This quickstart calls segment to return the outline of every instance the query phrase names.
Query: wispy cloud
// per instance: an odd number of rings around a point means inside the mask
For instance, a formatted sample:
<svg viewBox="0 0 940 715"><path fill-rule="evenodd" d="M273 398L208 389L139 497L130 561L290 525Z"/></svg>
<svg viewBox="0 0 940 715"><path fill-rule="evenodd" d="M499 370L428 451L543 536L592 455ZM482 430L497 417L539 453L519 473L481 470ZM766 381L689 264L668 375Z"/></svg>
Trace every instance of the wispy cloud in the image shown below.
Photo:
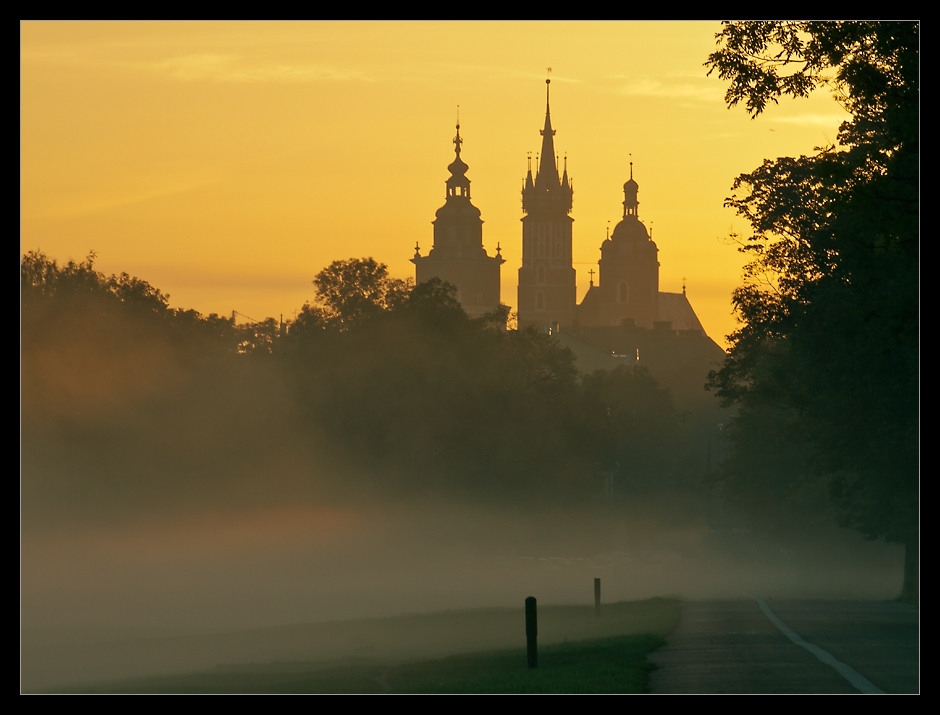
<svg viewBox="0 0 940 715"><path fill-rule="evenodd" d="M274 60L258 59L242 54L211 52L184 54L145 60L111 56L107 53L56 49L52 51L38 50L26 51L20 56L24 64L65 66L89 69L144 72L180 81L199 81L241 83L303 83L341 81L375 82L374 78L359 70L324 63L294 62L290 60Z"/></svg>
<svg viewBox="0 0 940 715"><path fill-rule="evenodd" d="M375 80L356 70L342 69L327 65L251 61L236 55L204 53L179 56L148 64L152 71L182 81L210 81L248 83L261 82L300 83L330 81L364 81L371 82Z"/></svg>
<svg viewBox="0 0 940 715"><path fill-rule="evenodd" d="M222 177L217 172L198 175L171 177L136 177L120 187L104 187L97 191L75 192L45 199L36 206L31 206L24 209L24 216L31 218L62 218L101 213L130 205L163 199L172 196L198 190L215 183Z"/></svg>
<svg viewBox="0 0 940 715"><path fill-rule="evenodd" d="M691 99L705 101L721 101L723 97L723 89L718 85L711 83L665 82L649 78L636 78L629 81L620 88L621 93L629 95L656 97L674 99Z"/></svg>

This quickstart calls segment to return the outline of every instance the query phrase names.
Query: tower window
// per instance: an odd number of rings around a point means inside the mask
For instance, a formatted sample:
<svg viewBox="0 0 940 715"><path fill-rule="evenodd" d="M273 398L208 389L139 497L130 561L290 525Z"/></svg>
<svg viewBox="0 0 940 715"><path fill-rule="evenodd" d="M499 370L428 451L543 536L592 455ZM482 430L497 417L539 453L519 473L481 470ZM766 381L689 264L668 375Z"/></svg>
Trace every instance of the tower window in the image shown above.
<svg viewBox="0 0 940 715"><path fill-rule="evenodd" d="M545 284L545 266L540 264L537 268L537 284Z"/></svg>
<svg viewBox="0 0 940 715"><path fill-rule="evenodd" d="M538 311L544 311L544 295L542 291L537 291L535 299L535 309Z"/></svg>

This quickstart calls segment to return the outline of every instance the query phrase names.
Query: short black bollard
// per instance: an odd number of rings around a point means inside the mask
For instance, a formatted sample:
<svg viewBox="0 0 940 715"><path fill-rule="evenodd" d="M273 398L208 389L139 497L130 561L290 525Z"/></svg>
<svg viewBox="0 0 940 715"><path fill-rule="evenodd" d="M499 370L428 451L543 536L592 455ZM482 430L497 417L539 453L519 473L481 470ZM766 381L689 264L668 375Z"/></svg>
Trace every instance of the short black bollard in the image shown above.
<svg viewBox="0 0 940 715"><path fill-rule="evenodd" d="M537 615L536 598L528 596L525 600L526 629L527 643L527 656L528 668L533 669L537 668Z"/></svg>
<svg viewBox="0 0 940 715"><path fill-rule="evenodd" d="M595 611L595 617L600 617L601 584L601 578L594 578L594 589Z"/></svg>

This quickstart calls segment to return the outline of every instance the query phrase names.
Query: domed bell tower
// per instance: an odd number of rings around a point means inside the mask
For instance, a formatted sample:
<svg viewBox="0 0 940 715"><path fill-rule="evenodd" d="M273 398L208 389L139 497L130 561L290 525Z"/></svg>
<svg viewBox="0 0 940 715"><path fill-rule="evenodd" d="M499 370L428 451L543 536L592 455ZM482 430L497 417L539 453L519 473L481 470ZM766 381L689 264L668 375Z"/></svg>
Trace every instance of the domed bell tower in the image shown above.
<svg viewBox="0 0 940 715"><path fill-rule="evenodd" d="M599 263L599 322L603 325L619 325L624 318L633 319L638 326L651 327L659 318L659 274L658 249L638 216L638 185L633 176L632 161L630 167L630 178L624 185L623 216L611 235L601 246L601 259Z"/></svg>
<svg viewBox="0 0 940 715"><path fill-rule="evenodd" d="M451 175L446 181L446 203L437 211L433 226L433 246L427 256L421 256L418 244L412 261L416 267L416 283L420 284L436 277L457 287L457 300L470 317L477 317L497 309L500 304L500 265L504 262L498 246L495 257L489 257L483 245L481 212L470 201L470 181L465 174L469 167L461 158L462 139L458 122L454 140L456 159L447 167Z"/></svg>

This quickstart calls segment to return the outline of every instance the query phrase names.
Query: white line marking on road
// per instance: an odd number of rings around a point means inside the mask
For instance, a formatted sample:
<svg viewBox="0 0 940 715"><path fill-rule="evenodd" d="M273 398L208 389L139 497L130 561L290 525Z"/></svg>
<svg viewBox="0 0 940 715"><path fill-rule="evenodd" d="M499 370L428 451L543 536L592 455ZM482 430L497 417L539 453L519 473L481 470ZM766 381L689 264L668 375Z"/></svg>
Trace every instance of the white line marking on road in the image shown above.
<svg viewBox="0 0 940 715"><path fill-rule="evenodd" d="M759 599L755 599L763 612L775 626L795 644L807 649L822 662L832 667L854 687L865 694L886 694L852 668L834 658L831 654L815 645L807 642L785 624L770 610L765 601Z"/></svg>

